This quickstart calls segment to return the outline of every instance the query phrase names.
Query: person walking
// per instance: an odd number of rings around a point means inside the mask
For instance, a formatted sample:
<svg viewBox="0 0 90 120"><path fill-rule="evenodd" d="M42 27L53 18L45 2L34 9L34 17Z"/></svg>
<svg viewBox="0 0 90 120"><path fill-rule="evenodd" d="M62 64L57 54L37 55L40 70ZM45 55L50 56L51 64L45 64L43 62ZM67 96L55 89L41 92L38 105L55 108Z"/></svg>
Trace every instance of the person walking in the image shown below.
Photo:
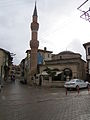
<svg viewBox="0 0 90 120"><path fill-rule="evenodd" d="M39 86L43 85L42 84L42 76L40 74L39 81Z"/></svg>
<svg viewBox="0 0 90 120"><path fill-rule="evenodd" d="M1 91L1 75L0 77L0 93Z"/></svg>

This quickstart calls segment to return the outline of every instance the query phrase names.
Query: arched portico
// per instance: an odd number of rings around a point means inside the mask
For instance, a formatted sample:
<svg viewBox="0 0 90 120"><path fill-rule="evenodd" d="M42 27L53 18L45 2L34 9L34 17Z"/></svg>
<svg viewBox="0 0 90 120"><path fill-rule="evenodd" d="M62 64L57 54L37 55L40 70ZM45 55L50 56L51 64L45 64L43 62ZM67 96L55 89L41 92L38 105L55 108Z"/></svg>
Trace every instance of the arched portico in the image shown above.
<svg viewBox="0 0 90 120"><path fill-rule="evenodd" d="M72 77L72 70L69 68L65 68L63 71L64 75L64 80L67 81L65 80L70 80Z"/></svg>

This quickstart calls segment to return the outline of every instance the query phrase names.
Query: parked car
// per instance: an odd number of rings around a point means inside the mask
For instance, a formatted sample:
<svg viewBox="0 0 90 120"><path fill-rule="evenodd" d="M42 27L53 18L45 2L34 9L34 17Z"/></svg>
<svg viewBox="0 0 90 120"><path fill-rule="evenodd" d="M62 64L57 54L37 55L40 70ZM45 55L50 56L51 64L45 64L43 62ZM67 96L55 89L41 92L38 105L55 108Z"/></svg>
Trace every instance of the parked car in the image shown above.
<svg viewBox="0 0 90 120"><path fill-rule="evenodd" d="M85 80L77 79L72 79L69 81L65 82L64 87L68 89L71 88L76 88L74 89L82 88L86 88L90 86L90 83L88 82L83 81Z"/></svg>

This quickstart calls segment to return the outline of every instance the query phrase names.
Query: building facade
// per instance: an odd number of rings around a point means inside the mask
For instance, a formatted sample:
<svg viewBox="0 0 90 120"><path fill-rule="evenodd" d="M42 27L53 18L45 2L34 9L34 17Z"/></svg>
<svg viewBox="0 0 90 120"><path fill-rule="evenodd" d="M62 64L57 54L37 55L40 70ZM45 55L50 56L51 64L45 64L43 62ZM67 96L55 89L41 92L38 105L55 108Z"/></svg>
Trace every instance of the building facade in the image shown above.
<svg viewBox="0 0 90 120"><path fill-rule="evenodd" d="M44 65L45 64L45 60L52 60L52 51L47 50L47 49L45 46L44 49L38 49L37 54L37 74L40 73L39 68L40 65ZM27 54L25 59L24 62L25 60L24 64L25 62L24 67L26 68L27 74L27 79L28 77L30 74L29 75L30 71L31 59L31 50L27 50L26 53ZM21 63L22 65L22 62Z"/></svg>
<svg viewBox="0 0 90 120"><path fill-rule="evenodd" d="M10 54L10 52L5 50L1 48L0 49L0 77L2 81L4 81L8 79L10 67L12 63L12 59L13 59Z"/></svg>
<svg viewBox="0 0 90 120"><path fill-rule="evenodd" d="M47 48L45 46L43 51L43 49L38 49L38 65L43 64L45 64L45 61L48 60L52 60L52 51L47 50Z"/></svg>
<svg viewBox="0 0 90 120"><path fill-rule="evenodd" d="M87 80L90 81L90 42L86 42L88 43L84 43L83 45L86 51L86 57L87 63L87 67L86 70L87 68L86 74L87 72Z"/></svg>
<svg viewBox="0 0 90 120"><path fill-rule="evenodd" d="M57 73L59 73L58 76L59 76L58 79L60 80L64 80L64 81L68 79L75 78L85 79L84 80L86 79L86 68L85 70L86 66L86 62L85 61L81 59L81 55L80 54L69 51L64 51L62 52L61 52L58 54L52 56L52 60L47 60L45 61L45 65L41 65L40 68L40 73L42 73L46 68L47 67L51 69L51 70L56 69L57 71L57 68L59 72Z"/></svg>

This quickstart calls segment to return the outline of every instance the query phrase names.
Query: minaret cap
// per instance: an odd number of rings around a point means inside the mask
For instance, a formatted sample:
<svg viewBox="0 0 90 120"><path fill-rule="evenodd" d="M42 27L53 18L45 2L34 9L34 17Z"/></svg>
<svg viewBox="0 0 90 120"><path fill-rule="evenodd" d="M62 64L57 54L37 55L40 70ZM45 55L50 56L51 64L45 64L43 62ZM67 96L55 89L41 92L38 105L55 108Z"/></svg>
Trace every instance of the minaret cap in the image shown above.
<svg viewBox="0 0 90 120"><path fill-rule="evenodd" d="M34 9L33 16L37 16L37 12L36 3L35 1L35 8Z"/></svg>

